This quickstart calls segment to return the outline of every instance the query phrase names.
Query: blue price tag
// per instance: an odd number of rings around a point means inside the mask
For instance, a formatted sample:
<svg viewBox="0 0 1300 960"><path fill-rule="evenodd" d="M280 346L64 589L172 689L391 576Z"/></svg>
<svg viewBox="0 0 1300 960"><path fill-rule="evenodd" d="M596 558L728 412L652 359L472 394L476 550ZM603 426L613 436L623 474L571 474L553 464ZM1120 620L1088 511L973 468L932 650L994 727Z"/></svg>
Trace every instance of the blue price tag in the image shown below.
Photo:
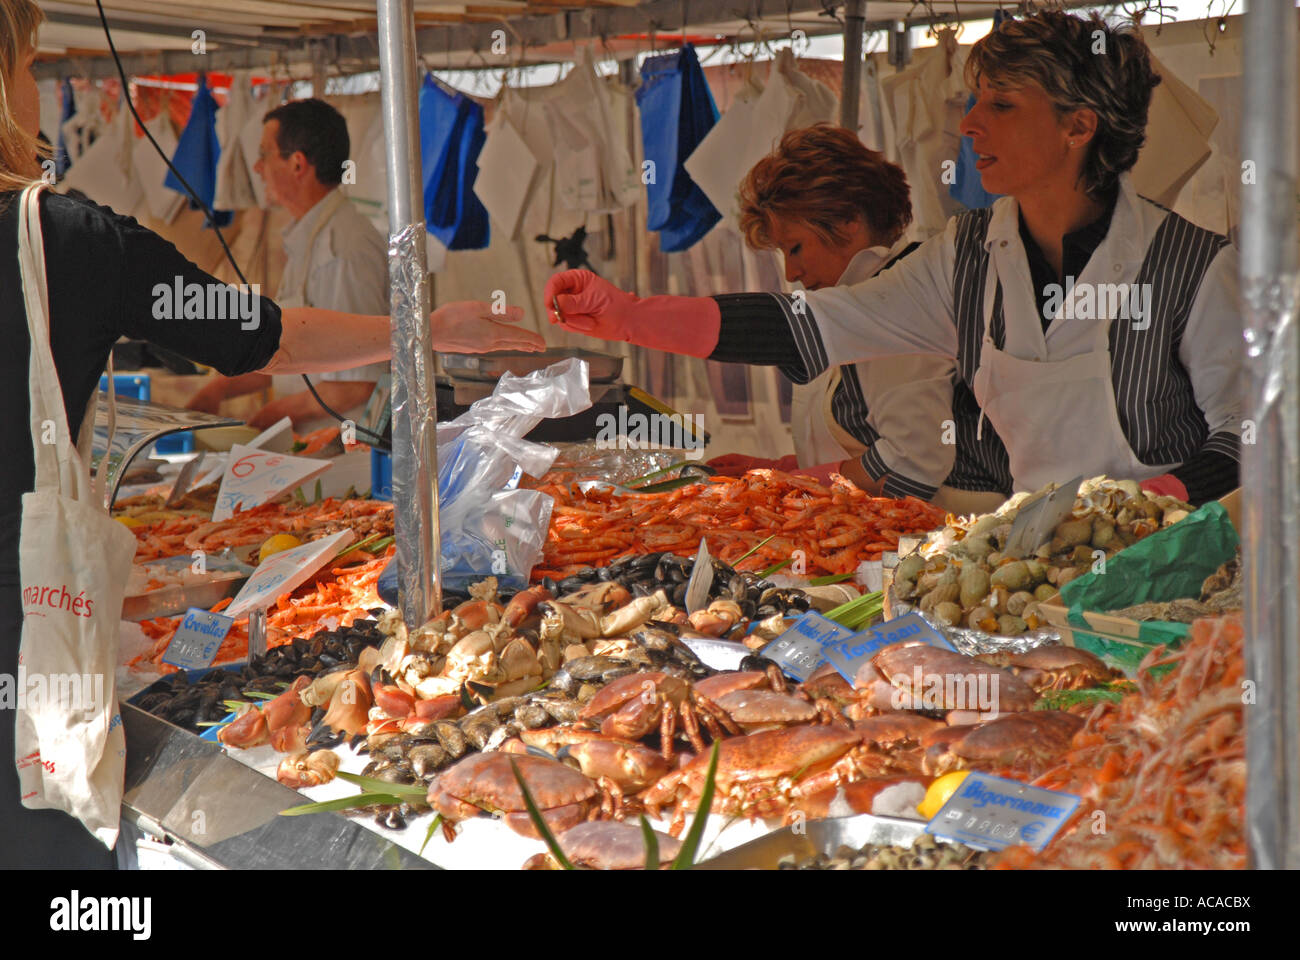
<svg viewBox="0 0 1300 960"><path fill-rule="evenodd" d="M1020 782L971 771L947 802L927 825L926 831L936 836L986 850L998 850L1015 845L1027 845L1039 853L1073 814L1081 802L1081 797L1030 786Z"/></svg>
<svg viewBox="0 0 1300 960"><path fill-rule="evenodd" d="M233 618L191 607L170 642L162 658L165 662L185 670L202 669L210 666L222 642L235 622Z"/></svg>
<svg viewBox="0 0 1300 960"><path fill-rule="evenodd" d="M827 645L841 641L853 635L852 631L813 611L804 614L784 633L762 649L761 655L779 664L784 672L801 682L807 679L817 668L822 661L824 649Z"/></svg>
<svg viewBox="0 0 1300 960"><path fill-rule="evenodd" d="M858 669L886 647L897 643L922 641L934 646L956 652L954 647L942 634L931 627L919 614L911 613L852 635L824 648L822 652L826 660L833 664L843 677L852 685Z"/></svg>

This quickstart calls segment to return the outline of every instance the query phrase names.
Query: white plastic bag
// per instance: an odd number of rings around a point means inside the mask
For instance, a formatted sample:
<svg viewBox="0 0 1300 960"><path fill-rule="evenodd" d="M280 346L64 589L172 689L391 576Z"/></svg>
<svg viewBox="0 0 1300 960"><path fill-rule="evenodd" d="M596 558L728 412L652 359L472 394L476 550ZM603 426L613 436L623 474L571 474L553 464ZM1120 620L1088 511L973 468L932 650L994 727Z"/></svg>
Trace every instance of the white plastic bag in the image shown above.
<svg viewBox="0 0 1300 960"><path fill-rule="evenodd" d="M446 586L461 589L488 576L496 576L502 587L525 588L533 567L541 557L553 505L553 498L537 491L516 489L523 473L541 477L559 453L554 447L522 439L544 419L571 416L591 406L588 363L573 358L521 377L502 375L492 395L473 404L463 415L438 427L439 517L441 532L441 573Z"/></svg>

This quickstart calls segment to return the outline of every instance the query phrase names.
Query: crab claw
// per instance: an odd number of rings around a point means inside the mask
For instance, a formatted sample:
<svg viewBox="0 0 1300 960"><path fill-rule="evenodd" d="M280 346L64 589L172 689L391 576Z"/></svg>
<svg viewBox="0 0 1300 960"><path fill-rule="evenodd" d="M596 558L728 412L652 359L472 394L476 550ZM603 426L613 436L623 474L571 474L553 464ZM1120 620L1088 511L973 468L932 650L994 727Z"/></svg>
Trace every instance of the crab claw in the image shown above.
<svg viewBox="0 0 1300 960"><path fill-rule="evenodd" d="M226 746L245 749L267 743L270 736L263 711L253 707L219 731L218 740Z"/></svg>

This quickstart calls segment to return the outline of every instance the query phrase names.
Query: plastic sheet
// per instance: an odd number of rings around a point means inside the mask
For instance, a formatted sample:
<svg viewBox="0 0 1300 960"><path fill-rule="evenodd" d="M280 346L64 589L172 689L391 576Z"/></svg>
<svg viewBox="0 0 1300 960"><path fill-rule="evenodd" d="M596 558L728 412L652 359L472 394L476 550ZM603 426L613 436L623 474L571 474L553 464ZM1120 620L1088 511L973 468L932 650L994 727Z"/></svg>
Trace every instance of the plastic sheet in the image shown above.
<svg viewBox="0 0 1300 960"><path fill-rule="evenodd" d="M682 449L637 450L633 449L610 450L604 442L592 440L579 443L555 443L558 455L550 467L547 479L562 483L579 480L594 479L621 485L676 464L688 462L689 451ZM670 479L664 475L655 479Z"/></svg>
<svg viewBox="0 0 1300 960"><path fill-rule="evenodd" d="M502 375L492 395L473 404L464 414L438 428L439 493L443 584L452 589L461 589L492 575L503 588L520 589L526 585L532 569L541 557L554 501L549 495L517 487L524 472L540 477L549 469L558 452L552 447L522 439L544 419L571 416L591 406L586 361L569 359L522 377Z"/></svg>
<svg viewBox="0 0 1300 960"><path fill-rule="evenodd" d="M947 638L960 653L970 656L977 656L1004 652L1018 654L1040 646L1062 643L1060 633L1051 627L1043 627L1014 636L992 634L977 630L952 627L939 623L905 602L897 599L891 589L891 609L898 615L916 612L935 630Z"/></svg>

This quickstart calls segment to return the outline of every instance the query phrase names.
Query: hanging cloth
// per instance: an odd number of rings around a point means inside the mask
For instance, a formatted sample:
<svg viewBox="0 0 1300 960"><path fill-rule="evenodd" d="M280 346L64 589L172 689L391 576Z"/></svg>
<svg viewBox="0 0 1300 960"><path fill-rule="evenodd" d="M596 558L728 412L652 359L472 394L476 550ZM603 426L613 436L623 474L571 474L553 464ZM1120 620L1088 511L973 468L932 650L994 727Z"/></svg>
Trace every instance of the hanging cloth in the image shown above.
<svg viewBox="0 0 1300 960"><path fill-rule="evenodd" d="M198 88L192 101L190 117L179 139L172 163L207 207L214 212L215 226L227 226L233 218L232 212L213 209L216 188L217 168L221 150L216 131L216 117L218 106L207 84L206 76L200 74ZM188 196L188 192L173 172L169 170L163 186ZM197 209L197 205L190 199L190 206Z"/></svg>
<svg viewBox="0 0 1300 960"><path fill-rule="evenodd" d="M1173 207L1181 190L1212 153L1209 138L1218 122L1218 111L1152 55L1151 67L1162 79L1152 93L1146 129L1146 140L1133 168L1131 177L1138 194L1166 207Z"/></svg>
<svg viewBox="0 0 1300 960"><path fill-rule="evenodd" d="M67 149L67 139L65 135L64 127L76 114L76 100L74 88L70 80L65 78L61 88L61 111L60 115L56 158L56 173L58 178L62 178L72 162Z"/></svg>
<svg viewBox="0 0 1300 960"><path fill-rule="evenodd" d="M684 167L712 203L723 215L729 227L739 233L736 193L739 184L749 168L743 166L749 155L742 155L736 147L747 142L756 125L763 121L757 109L764 88L752 75L718 122L685 162Z"/></svg>
<svg viewBox="0 0 1300 960"><path fill-rule="evenodd" d="M488 213L472 189L478 174L477 160L486 140L483 107L462 94L446 91L426 73L419 100L426 230L450 250L482 249L488 246L490 234Z"/></svg>
<svg viewBox="0 0 1300 960"><path fill-rule="evenodd" d="M216 131L219 148L214 199L214 207L224 210L241 210L258 206L258 198L252 183L253 176L252 169L257 159L256 153L250 159L245 153L240 134L255 110L250 87L251 74L244 72L232 75L226 105L217 112Z"/></svg>
<svg viewBox="0 0 1300 960"><path fill-rule="evenodd" d="M96 203L107 206L120 214L131 215L145 196L133 160L134 136L134 120L124 102L106 130L83 155L80 162L70 169L62 184L63 188L80 190Z"/></svg>
<svg viewBox="0 0 1300 960"><path fill-rule="evenodd" d="M976 167L976 158L971 137L962 136L956 164L955 179L949 188L949 195L969 209L989 207L1000 195L992 194L984 190L980 174ZM966 112L970 111L976 101L975 95L970 95L967 101Z"/></svg>
<svg viewBox="0 0 1300 960"><path fill-rule="evenodd" d="M688 248L700 239L721 219L721 215L684 169L683 164L717 122L719 115L693 47L689 42L679 52L647 59L641 67L642 83L635 95L640 114L645 159L653 163L654 174L647 184L647 228L660 231L660 248L665 252L679 252Z"/></svg>

